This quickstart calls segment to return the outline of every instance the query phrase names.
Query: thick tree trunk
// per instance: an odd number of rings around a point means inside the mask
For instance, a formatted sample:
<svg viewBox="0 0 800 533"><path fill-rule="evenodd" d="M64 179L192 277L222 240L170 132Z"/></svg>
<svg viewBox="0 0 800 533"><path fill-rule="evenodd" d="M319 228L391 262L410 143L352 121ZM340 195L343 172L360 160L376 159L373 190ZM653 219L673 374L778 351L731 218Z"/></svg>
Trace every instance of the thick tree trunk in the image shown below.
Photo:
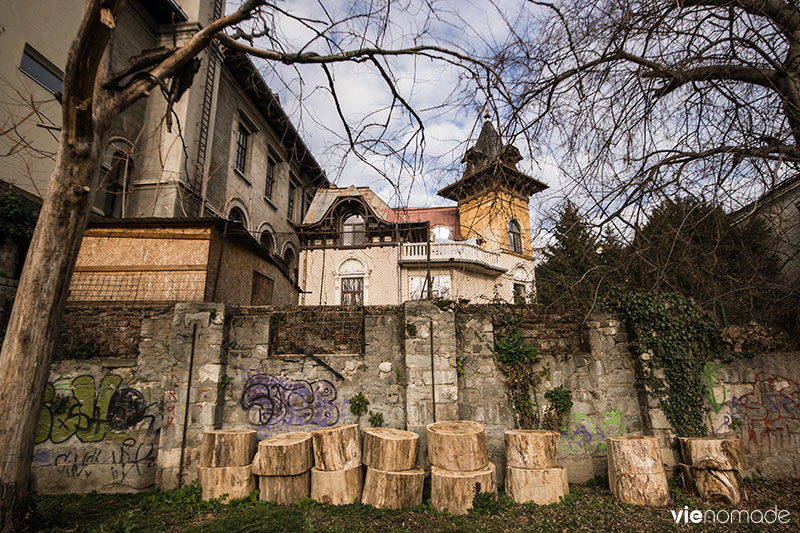
<svg viewBox="0 0 800 533"><path fill-rule="evenodd" d="M611 492L621 502L635 505L664 506L669 503L669 490L661 456L659 443L657 437L643 436L631 436L629 437L610 437L606 438L607 450L609 484Z"/></svg>
<svg viewBox="0 0 800 533"><path fill-rule="evenodd" d="M279 475L259 476L258 481L260 492L259 498L263 501L272 501L280 505L292 505L298 503L301 499L309 497L310 491L310 470L294 475Z"/></svg>
<svg viewBox="0 0 800 533"><path fill-rule="evenodd" d="M333 471L348 470L362 465L362 459L358 424L337 426L319 429L312 432L313 451L316 469L324 471Z"/></svg>
<svg viewBox="0 0 800 533"><path fill-rule="evenodd" d="M416 463L416 458L419 435L413 432L389 428L365 428L364 433L363 456L363 463L369 467L379 470L392 472L409 470L413 469Z"/></svg>
<svg viewBox="0 0 800 533"><path fill-rule="evenodd" d="M423 486L425 475L424 470L384 471L369 467L368 466L362 496L362 503L382 509L398 509L422 505Z"/></svg>
<svg viewBox="0 0 800 533"><path fill-rule="evenodd" d="M321 470L314 466L311 471L311 498L321 503L333 505L346 505L359 502L362 494L363 480L363 473L361 465L347 469L328 471Z"/></svg>
<svg viewBox="0 0 800 533"><path fill-rule="evenodd" d="M231 500L247 497L255 487L255 478L252 474L250 465L244 466L214 467L197 466L198 479L202 490L202 500L208 500L222 497L221 502L226 503Z"/></svg>
<svg viewBox="0 0 800 533"><path fill-rule="evenodd" d="M517 468L509 465L506 469L505 487L507 495L518 503L534 502L538 505L546 505L559 502L560 499L569 493L567 472L564 468L559 466L539 469L533 469Z"/></svg>
<svg viewBox="0 0 800 533"><path fill-rule="evenodd" d="M251 430L234 430L211 430L203 432L199 462L199 466L208 467L226 467L250 465L253 461L256 446L255 431Z"/></svg>
<svg viewBox="0 0 800 533"><path fill-rule="evenodd" d="M451 513L457 515L465 514L472 506L474 497L477 492L486 493L497 493L495 467L493 463L488 463L485 467L472 471L452 471L439 468L435 466L431 466L431 504L438 512L446 509Z"/></svg>
<svg viewBox="0 0 800 533"><path fill-rule="evenodd" d="M258 442L258 451L253 462L253 473L260 476L293 476L309 471L313 466L313 457L311 439L311 434L306 432L292 432L279 435Z"/></svg>
<svg viewBox="0 0 800 533"><path fill-rule="evenodd" d="M506 446L506 462L509 467L528 469L542 469L557 467L557 450L559 435L556 431L516 429L505 431L504 435Z"/></svg>
<svg viewBox="0 0 800 533"><path fill-rule="evenodd" d="M428 448L428 458L431 464L445 470L456 471L472 471L484 468L488 462L488 458L483 425L473 421L449 421L429 424L427 428Z"/></svg>

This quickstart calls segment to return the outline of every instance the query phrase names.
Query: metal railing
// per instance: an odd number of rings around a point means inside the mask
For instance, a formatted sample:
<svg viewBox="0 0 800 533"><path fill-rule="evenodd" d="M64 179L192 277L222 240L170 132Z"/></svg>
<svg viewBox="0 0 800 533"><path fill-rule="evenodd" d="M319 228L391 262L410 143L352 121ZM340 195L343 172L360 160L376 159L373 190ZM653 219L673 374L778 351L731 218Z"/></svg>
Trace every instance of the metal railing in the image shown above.
<svg viewBox="0 0 800 533"><path fill-rule="evenodd" d="M500 254L485 250L479 246L471 244L454 242L438 242L430 244L430 262L455 261L467 262L485 265L494 268L500 268ZM401 261L427 261L427 243L403 243L401 253Z"/></svg>

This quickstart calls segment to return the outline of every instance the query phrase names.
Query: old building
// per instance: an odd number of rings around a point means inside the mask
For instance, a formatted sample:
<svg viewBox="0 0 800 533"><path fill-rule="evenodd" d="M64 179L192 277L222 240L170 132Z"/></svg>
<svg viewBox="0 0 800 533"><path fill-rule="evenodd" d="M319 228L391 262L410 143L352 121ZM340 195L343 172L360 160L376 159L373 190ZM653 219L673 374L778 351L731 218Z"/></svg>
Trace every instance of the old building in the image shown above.
<svg viewBox="0 0 800 533"><path fill-rule="evenodd" d="M210 47L200 55L201 65L190 86L169 113L165 99L158 91L131 106L114 125L93 210L96 217L123 218L217 217L236 221L287 268L271 271L271 277L288 275L295 284L299 243L292 224L301 221L316 188L327 186L327 178L248 56ZM71 41L78 29L83 5L81 0L43 0L34 4L20 0L4 2L3 30L0 34L0 68L3 134L0 138L0 178L37 196L45 196L56 150L61 110L55 96L61 89L62 70ZM223 0L130 0L118 21L110 51L112 72L121 72L136 58L178 45L224 11Z"/></svg>
<svg viewBox="0 0 800 533"><path fill-rule="evenodd" d="M424 298L429 295L436 298L482 302L498 299L519 303L529 302L534 292L534 265L528 204L530 196L545 189L545 184L519 171L516 164L523 158L514 146L503 144L495 129L487 119L474 146L467 151L462 162L466 164L462 178L440 190L439 195L458 202L454 207L391 208L367 187L323 188L318 190L302 224L296 226L302 242L300 265L301 305L383 305Z"/></svg>

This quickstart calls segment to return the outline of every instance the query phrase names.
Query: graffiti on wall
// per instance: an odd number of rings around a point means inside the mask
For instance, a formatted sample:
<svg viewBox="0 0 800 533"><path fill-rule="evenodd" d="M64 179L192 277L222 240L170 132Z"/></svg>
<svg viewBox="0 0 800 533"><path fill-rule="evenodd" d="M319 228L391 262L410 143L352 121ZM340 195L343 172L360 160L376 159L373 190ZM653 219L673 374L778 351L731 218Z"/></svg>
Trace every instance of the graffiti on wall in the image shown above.
<svg viewBox="0 0 800 533"><path fill-rule="evenodd" d="M338 393L333 383L323 379L311 381L290 379L261 373L249 374L244 387L241 399L242 408L252 413L251 424L261 426L274 426L278 425L299 426L309 425L323 427L336 425L340 418L340 409L336 402Z"/></svg>
<svg viewBox="0 0 800 533"><path fill-rule="evenodd" d="M35 454L33 462L34 466L45 466L51 468L61 475L74 479L88 479L94 474L97 468L109 468L112 482L122 482L127 481L132 477L140 477L146 474L147 470L155 467L156 457L155 444L139 442L134 438L127 438L120 444L111 448L102 448L94 446L83 447L63 452L58 452L50 450L42 450Z"/></svg>
<svg viewBox="0 0 800 533"><path fill-rule="evenodd" d="M46 385L45 393L36 438L37 444L47 441L62 443L74 436L80 441L86 443L103 441L108 432L126 432L146 420L149 430L153 426L154 416L146 414L155 403L148 404L141 391L127 386L120 375L109 374L103 377L98 386L93 375L82 375L70 380L68 375L62 375Z"/></svg>
<svg viewBox="0 0 800 533"><path fill-rule="evenodd" d="M762 444L782 446L784 443L792 448L797 444L793 441L800 437L800 385L789 378L776 374L761 372L755 374L755 380L749 393L732 397L722 425L716 429L719 434L731 429L730 424L737 419L744 423L745 443L747 448L748 441L758 446ZM757 451L750 448L751 453Z"/></svg>
<svg viewBox="0 0 800 533"><path fill-rule="evenodd" d="M723 404L727 401L726 390L723 382L717 374L722 367L722 363L717 363L707 362L704 366L703 371L706 384L706 394L712 409L715 414L719 413ZM721 393L721 397L718 399L715 393L715 384Z"/></svg>
<svg viewBox="0 0 800 533"><path fill-rule="evenodd" d="M565 453L579 453L583 451L590 455L604 453L606 449L606 437L620 436L624 434L626 427L622 412L615 410L605 412L599 420L594 420L585 414L573 413L565 428L561 430L561 437L559 441L559 450Z"/></svg>

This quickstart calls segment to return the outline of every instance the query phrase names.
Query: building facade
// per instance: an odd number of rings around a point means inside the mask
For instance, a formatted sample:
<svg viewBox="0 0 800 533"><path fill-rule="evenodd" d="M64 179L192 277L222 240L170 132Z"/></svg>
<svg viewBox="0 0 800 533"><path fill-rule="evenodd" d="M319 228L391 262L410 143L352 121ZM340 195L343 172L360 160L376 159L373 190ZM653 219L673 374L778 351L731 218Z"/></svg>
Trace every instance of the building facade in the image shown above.
<svg viewBox="0 0 800 533"><path fill-rule="evenodd" d="M466 165L462 178L439 191L439 195L458 202L454 207L391 208L367 187L325 188L318 190L302 224L296 226L302 245L299 269L302 305L390 305L429 297L478 303L497 300L519 303L530 302L534 294L534 259L530 233L529 198L548 186L516 169L521 157L516 147L504 144L487 118L475 145L467 151L463 161Z"/></svg>

